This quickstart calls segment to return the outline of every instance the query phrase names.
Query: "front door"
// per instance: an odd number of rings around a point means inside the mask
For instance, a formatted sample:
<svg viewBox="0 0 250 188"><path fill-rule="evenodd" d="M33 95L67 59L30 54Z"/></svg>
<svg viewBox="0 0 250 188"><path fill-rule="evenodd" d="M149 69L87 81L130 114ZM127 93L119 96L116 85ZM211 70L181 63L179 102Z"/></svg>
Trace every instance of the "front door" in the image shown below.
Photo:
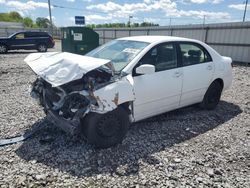
<svg viewBox="0 0 250 188"><path fill-rule="evenodd" d="M10 39L10 48L13 49L24 49L29 48L31 44L29 44L29 42L26 38L25 33L19 33L15 35Z"/></svg>
<svg viewBox="0 0 250 188"><path fill-rule="evenodd" d="M174 109L178 108L180 100L182 85L182 68L178 66L177 49L175 43L163 43L152 48L139 62L135 67L133 72L134 84L134 89L136 98L134 102L134 116L136 121L149 117ZM156 70L155 73L142 75L137 75L135 71L138 66L143 64L149 64L154 65Z"/></svg>

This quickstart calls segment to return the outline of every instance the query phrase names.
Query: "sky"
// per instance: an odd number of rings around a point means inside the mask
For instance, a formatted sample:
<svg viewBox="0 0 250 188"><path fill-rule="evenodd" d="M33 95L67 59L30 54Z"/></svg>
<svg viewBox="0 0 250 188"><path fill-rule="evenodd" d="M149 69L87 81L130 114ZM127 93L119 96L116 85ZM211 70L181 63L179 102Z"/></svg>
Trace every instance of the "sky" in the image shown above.
<svg viewBox="0 0 250 188"><path fill-rule="evenodd" d="M74 16L85 16L86 24L114 23L118 22L127 23L131 15L131 23L135 22L140 23L144 21L149 22L157 23L162 26L186 24L202 24L205 20L205 23L210 23L231 22L242 21L244 9L244 0L118 0L51 0L52 13L53 21L56 26L74 26ZM48 0L0 0L0 12L18 11L23 16L29 16L34 20L38 17L48 17L49 13L48 8ZM250 21L250 1L249 3L246 16L246 21Z"/></svg>

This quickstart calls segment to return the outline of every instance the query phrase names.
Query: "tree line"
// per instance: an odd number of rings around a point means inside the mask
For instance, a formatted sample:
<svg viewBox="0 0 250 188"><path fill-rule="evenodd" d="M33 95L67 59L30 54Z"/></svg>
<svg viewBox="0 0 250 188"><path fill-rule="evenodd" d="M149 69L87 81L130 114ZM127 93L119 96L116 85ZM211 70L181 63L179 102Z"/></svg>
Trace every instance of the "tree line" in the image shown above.
<svg viewBox="0 0 250 188"><path fill-rule="evenodd" d="M16 22L23 23L25 27L32 28L48 28L50 27L50 23L49 19L43 17L39 17L34 21L29 17L22 17L18 12L12 11L14 12L4 13L0 13L0 21L11 22ZM136 27L148 27L159 26L159 24L151 23L152 22L133 23L128 22L126 23L113 23L95 24L90 24L86 25L87 27L94 28L117 28ZM53 27L56 27L54 24Z"/></svg>
<svg viewBox="0 0 250 188"><path fill-rule="evenodd" d="M50 23L49 19L43 17L39 17L34 21L29 17L22 17L18 12L12 11L14 12L4 13L0 13L0 21L7 22L14 22L23 23L25 27L34 28L48 28L50 27Z"/></svg>
<svg viewBox="0 0 250 188"><path fill-rule="evenodd" d="M149 22L136 23L132 23L128 22L129 23L113 23L97 24L88 24L87 27L94 28L118 28L133 27L148 27L159 26L159 24L157 24Z"/></svg>

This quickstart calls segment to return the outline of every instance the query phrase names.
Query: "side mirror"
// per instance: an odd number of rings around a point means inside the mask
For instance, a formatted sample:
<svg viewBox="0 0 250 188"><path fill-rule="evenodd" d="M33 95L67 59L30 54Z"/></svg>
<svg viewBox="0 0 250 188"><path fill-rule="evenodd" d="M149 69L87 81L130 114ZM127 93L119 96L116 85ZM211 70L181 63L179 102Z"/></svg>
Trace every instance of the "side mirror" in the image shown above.
<svg viewBox="0 0 250 188"><path fill-rule="evenodd" d="M148 64L144 64L136 68L136 73L139 74L151 74L155 72L155 66L153 65Z"/></svg>

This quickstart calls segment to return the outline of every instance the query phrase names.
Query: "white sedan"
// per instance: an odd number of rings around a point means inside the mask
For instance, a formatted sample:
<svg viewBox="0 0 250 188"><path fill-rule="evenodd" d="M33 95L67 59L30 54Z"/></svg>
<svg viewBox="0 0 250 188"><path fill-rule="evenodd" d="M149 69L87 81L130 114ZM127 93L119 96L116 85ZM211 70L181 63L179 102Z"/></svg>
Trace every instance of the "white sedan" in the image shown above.
<svg viewBox="0 0 250 188"><path fill-rule="evenodd" d="M64 52L64 53L54 52L43 54L38 53L29 55L25 60L30 67L38 76L37 80L34 82L31 94L44 108L49 120L67 132L73 134L82 132L88 142L100 148L106 148L121 143L127 132L130 123L134 122L169 111L190 105L198 103L205 109L210 110L215 108L219 102L222 92L230 86L232 81L232 59L228 57L224 57L220 55L213 49L201 41L183 38L164 36L138 36L117 39L109 42L99 47L84 56Z"/></svg>

